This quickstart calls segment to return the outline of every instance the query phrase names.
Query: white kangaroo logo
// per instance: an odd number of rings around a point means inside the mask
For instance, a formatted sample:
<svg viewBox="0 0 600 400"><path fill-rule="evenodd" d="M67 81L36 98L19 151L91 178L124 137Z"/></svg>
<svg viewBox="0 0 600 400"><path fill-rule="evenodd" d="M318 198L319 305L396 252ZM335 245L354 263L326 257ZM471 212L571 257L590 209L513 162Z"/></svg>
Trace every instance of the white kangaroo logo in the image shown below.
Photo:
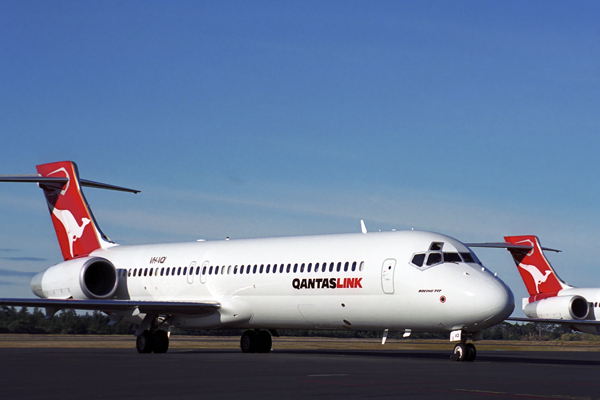
<svg viewBox="0 0 600 400"><path fill-rule="evenodd" d="M78 224L75 218L72 213L68 210L61 210L54 208L52 212L62 223L65 229L69 242L71 256L73 257L73 246L74 242L82 236L85 228L91 221L87 218L83 217L81 221L83 223L80 225Z"/></svg>
<svg viewBox="0 0 600 400"><path fill-rule="evenodd" d="M62 210L52 207L52 213L63 225L68 238L71 257L74 257L73 250L73 245L76 240L82 237L85 227L92 221L84 216L81 220L81 226L77 221L70 210ZM66 194L70 185L70 176L66 169L62 167L48 174L48 176L61 172L65 174L68 180L61 192L61 196Z"/></svg>
<svg viewBox="0 0 600 400"><path fill-rule="evenodd" d="M521 263L520 262L519 267L523 269L529 273L533 279L536 286L536 293L539 293L538 285L546 281L548 277L552 272L551 270L546 270L544 275L537 267L530 265Z"/></svg>

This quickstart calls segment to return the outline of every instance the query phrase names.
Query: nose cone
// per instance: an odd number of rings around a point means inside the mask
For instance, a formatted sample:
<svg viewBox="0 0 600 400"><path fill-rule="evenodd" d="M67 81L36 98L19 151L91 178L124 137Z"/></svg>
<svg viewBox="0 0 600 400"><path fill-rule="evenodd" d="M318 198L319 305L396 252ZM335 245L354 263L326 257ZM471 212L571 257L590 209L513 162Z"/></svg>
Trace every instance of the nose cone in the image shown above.
<svg viewBox="0 0 600 400"><path fill-rule="evenodd" d="M476 312L483 318L485 322L494 325L500 323L510 316L514 309L514 296L511 290L498 278L490 278L479 285L474 294L474 304Z"/></svg>

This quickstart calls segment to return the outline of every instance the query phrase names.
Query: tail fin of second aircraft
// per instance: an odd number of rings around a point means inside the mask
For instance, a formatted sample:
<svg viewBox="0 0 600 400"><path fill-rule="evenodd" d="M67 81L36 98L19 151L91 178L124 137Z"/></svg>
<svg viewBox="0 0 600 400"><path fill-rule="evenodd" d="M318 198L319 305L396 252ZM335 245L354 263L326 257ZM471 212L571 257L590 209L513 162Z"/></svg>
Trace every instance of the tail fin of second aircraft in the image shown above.
<svg viewBox="0 0 600 400"><path fill-rule="evenodd" d="M523 236L508 236L504 238L507 243L533 246L532 250L509 249L530 296L534 296L539 294L552 295L565 288L571 287L560 279L545 256L542 249L538 237L531 235Z"/></svg>

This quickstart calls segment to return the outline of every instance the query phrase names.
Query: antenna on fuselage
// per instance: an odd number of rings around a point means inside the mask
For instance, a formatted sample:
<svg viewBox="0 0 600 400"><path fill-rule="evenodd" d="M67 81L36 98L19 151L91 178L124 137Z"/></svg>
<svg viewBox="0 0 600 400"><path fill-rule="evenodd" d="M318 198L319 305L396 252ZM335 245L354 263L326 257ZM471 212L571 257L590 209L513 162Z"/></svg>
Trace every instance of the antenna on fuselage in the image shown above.
<svg viewBox="0 0 600 400"><path fill-rule="evenodd" d="M361 230L363 234L367 234L367 229L365 225L364 220L359 221L361 222Z"/></svg>

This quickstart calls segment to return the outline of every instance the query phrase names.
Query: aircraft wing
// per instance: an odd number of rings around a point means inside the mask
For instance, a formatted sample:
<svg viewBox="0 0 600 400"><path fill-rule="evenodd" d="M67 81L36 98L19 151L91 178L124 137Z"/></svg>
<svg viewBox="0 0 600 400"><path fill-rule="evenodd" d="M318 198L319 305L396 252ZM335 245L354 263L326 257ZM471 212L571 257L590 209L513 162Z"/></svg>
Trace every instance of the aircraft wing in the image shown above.
<svg viewBox="0 0 600 400"><path fill-rule="evenodd" d="M35 307L56 309L54 310L66 309L110 311L119 311L139 309L139 312L143 314L176 315L202 315L211 314L222 306L220 303L215 301L193 302L159 301L114 300L84 300L42 299L0 299L0 306Z"/></svg>
<svg viewBox="0 0 600 400"><path fill-rule="evenodd" d="M508 321L513 321L541 323L547 323L569 325L583 325L596 326L600 326L600 321L594 320L575 320L557 319L537 318L515 317L511 317L506 319Z"/></svg>

